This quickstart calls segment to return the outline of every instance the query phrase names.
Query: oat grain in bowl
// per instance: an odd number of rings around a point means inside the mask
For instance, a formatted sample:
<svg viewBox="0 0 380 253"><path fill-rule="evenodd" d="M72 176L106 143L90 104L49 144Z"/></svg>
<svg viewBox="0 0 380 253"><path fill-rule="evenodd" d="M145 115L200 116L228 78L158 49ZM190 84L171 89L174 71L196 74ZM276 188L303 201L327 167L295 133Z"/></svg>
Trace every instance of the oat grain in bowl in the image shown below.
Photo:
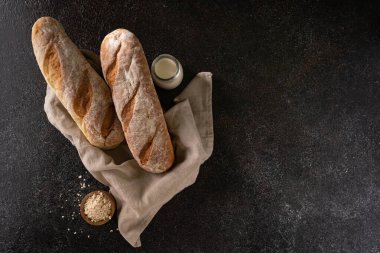
<svg viewBox="0 0 380 253"><path fill-rule="evenodd" d="M85 196L81 203L81 214L85 221L93 225L101 225L107 223L112 217L114 213L115 209L115 201L111 194L107 192L103 191L96 191L92 192Z"/></svg>

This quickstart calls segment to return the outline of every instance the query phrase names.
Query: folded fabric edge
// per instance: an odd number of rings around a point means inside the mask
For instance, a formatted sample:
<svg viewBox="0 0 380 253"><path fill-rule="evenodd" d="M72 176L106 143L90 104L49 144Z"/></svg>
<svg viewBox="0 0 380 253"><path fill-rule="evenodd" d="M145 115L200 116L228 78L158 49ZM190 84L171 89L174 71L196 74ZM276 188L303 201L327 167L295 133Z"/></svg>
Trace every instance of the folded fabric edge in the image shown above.
<svg viewBox="0 0 380 253"><path fill-rule="evenodd" d="M195 81L197 77L200 78L210 81L211 81L213 75L212 72L211 72L203 71L205 72L200 72L195 75L195 76L185 88L178 96L174 98L174 102L177 103L182 101L188 98L185 94L188 93L189 87L191 87L191 83Z"/></svg>
<svg viewBox="0 0 380 253"><path fill-rule="evenodd" d="M205 155L202 163L206 161L211 155L213 151L214 141L213 119L212 104L212 78L213 74L210 72L200 72L190 81L189 85L173 100L177 103L186 100L193 101L189 103L194 115L194 119L197 123L198 119L198 111L194 111L191 105L194 104L194 100L205 99L206 108L203 112L207 114L210 120L205 122L203 120L201 124L205 124L206 133L201 136L202 141L204 150L206 155ZM200 91L193 87L195 84L202 85L206 85L206 96L198 96L194 94L193 95L194 91ZM197 82L197 78L200 78L203 82ZM197 130L200 132L200 129ZM203 104L202 102L199 104Z"/></svg>

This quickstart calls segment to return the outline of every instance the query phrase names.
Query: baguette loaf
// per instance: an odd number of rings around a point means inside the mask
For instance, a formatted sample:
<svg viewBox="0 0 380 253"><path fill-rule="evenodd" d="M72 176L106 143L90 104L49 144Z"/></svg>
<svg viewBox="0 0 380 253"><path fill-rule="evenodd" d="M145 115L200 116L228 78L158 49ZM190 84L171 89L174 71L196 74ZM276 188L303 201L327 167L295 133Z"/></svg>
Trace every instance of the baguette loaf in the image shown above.
<svg viewBox="0 0 380 253"><path fill-rule="evenodd" d="M97 147L105 149L114 148L124 140L124 136L120 122L117 118L113 104L110 90L105 82L90 65L80 51L67 35L62 26L58 21L50 17L42 17L35 22L32 29L32 41L34 53L41 71L46 81L54 90L56 95L91 144Z"/></svg>
<svg viewBox="0 0 380 253"><path fill-rule="evenodd" d="M174 159L174 155L172 143L170 138L161 106L154 87L147 62L141 44L134 34L124 29L117 29L105 37L101 45L100 55L103 74L112 91L112 95L117 114L121 122L128 145L134 158L143 169L149 172L156 173L164 172L172 166Z"/></svg>

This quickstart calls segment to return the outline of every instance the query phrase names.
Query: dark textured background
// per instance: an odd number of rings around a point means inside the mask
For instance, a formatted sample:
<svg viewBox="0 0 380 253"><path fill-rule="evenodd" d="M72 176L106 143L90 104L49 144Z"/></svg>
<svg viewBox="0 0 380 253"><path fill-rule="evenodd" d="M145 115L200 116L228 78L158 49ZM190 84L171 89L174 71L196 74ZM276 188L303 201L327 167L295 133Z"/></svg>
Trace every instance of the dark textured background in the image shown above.
<svg viewBox="0 0 380 253"><path fill-rule="evenodd" d="M32 23L41 16L48 15L58 18L76 45L98 52L103 36L119 27L128 28L139 37L149 62L160 53L171 53L181 61L185 69L185 82L174 92L159 92L164 108L170 106L171 100L197 72L205 70L214 72L213 103L214 111L215 145L213 156L202 167L197 182L165 205L142 235L143 247L136 252L380 252L380 174L380 1L319 1L261 0L246 2L209 1L205 2L159 1L65 1L1 1L0 6L0 114L1 143L0 178L0 252L135 252L116 230L116 221L102 228L91 228L78 217L78 196L102 186L87 175L74 148L47 120L43 107L46 84L35 61L30 40ZM83 176L91 186L81 190L79 175Z"/></svg>

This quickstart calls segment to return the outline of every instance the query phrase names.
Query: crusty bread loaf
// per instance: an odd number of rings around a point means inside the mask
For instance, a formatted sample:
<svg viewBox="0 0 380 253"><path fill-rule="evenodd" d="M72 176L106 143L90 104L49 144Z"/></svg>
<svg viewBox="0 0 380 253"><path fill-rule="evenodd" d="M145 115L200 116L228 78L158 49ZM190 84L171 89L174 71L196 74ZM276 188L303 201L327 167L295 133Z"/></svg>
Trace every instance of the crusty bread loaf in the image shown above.
<svg viewBox="0 0 380 253"><path fill-rule="evenodd" d="M141 44L134 34L124 29L117 29L105 37L101 46L100 55L103 74L112 91L112 95L117 114L121 122L127 142L132 154L142 168L147 171L154 173L164 172L172 166L174 159L174 155L172 143L167 128L163 112L154 87L147 62Z"/></svg>
<svg viewBox="0 0 380 253"><path fill-rule="evenodd" d="M110 90L105 82L90 65L76 46L70 39L65 32L61 24L56 20L50 17L42 17L35 22L32 29L32 41L34 53L41 71L47 82L54 90L57 96L79 127L87 139L91 144L100 148L107 149L115 147L124 140L124 136L120 122L117 118L113 104Z"/></svg>

